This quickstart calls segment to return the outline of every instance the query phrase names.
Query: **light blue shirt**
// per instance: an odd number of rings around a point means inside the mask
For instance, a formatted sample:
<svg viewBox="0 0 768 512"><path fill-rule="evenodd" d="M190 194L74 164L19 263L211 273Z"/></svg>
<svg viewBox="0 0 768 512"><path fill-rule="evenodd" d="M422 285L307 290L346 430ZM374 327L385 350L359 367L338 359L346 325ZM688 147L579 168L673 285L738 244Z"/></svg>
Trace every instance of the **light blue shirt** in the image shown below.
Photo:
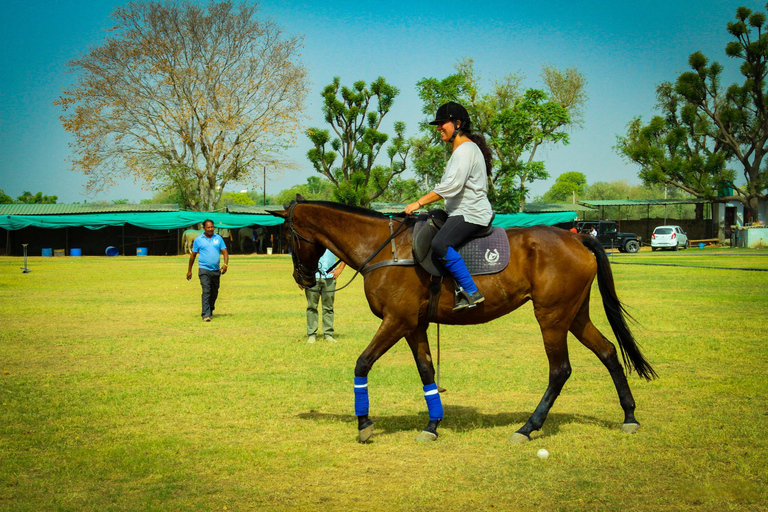
<svg viewBox="0 0 768 512"><path fill-rule="evenodd" d="M326 250L326 251L321 257L318 263L318 271L316 274L316 279L326 278L333 278L333 272L329 272L328 269L334 265L336 261L336 257L330 250Z"/></svg>
<svg viewBox="0 0 768 512"><path fill-rule="evenodd" d="M192 252L198 253L199 257L198 264L199 268L211 271L219 271L220 254L222 250L226 250L226 246L222 237L218 234L214 233L210 239L204 233L196 238L193 244Z"/></svg>

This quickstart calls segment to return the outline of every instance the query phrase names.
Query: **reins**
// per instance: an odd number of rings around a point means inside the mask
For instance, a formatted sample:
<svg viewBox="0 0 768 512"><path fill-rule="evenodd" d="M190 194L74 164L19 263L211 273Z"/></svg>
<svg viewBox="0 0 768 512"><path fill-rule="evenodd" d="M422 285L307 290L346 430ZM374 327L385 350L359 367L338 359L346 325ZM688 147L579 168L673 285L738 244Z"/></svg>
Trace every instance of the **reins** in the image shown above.
<svg viewBox="0 0 768 512"><path fill-rule="evenodd" d="M338 288L335 288L334 293L343 289L350 285L355 278L364 270L366 265L388 245L400 232L405 226L405 222L401 220L399 227L392 233L387 238L376 251L364 261L356 271L352 278L344 285ZM373 268L369 267L369 268L365 270L372 270Z"/></svg>

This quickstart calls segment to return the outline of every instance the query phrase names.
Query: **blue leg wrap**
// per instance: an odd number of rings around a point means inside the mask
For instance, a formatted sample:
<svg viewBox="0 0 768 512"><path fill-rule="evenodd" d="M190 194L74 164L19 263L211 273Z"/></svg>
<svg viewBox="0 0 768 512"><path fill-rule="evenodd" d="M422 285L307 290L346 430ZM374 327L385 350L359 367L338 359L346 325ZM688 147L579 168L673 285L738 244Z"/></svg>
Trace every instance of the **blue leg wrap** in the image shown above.
<svg viewBox="0 0 768 512"><path fill-rule="evenodd" d="M445 260L445 266L454 278L465 291L471 294L478 290L462 258L459 254L453 247L449 247L446 253Z"/></svg>
<svg viewBox="0 0 768 512"><path fill-rule="evenodd" d="M363 416L368 415L369 411L368 382L367 377L354 377L355 408L355 412L356 416Z"/></svg>
<svg viewBox="0 0 768 512"><path fill-rule="evenodd" d="M436 383L433 383L428 385L423 386L424 394L428 409L430 421L438 421L443 419L443 408Z"/></svg>

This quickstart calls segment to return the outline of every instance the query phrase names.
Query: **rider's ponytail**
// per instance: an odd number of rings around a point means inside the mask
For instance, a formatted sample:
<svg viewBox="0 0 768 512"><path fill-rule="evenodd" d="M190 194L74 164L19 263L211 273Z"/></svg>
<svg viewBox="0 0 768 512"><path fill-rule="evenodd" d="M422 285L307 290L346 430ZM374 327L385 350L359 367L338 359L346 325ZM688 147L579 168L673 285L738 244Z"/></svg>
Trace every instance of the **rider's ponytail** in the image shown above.
<svg viewBox="0 0 768 512"><path fill-rule="evenodd" d="M492 176L492 152L484 136L479 133L472 133L470 128L468 125L466 130L464 127L460 127L459 131L475 143L481 151L485 160L487 176Z"/></svg>

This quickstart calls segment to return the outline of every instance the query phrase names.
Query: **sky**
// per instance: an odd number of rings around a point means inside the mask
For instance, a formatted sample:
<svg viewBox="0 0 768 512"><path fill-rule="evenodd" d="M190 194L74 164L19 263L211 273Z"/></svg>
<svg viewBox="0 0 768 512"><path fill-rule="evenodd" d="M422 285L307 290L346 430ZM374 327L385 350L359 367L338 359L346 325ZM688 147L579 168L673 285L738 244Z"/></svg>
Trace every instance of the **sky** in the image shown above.
<svg viewBox="0 0 768 512"><path fill-rule="evenodd" d="M307 126L326 127L322 118L320 91L338 75L345 86L361 79L369 83L381 76L401 91L384 123L406 122L406 137L417 135L417 124L423 117L415 85L422 77L444 78L453 73L457 60L471 56L487 90L493 81L513 72L525 75L524 87L543 87L539 76L544 64L561 69L574 67L587 77L587 101L582 129L572 132L569 146L558 145L537 153L551 177L531 185L531 198L545 193L561 173L576 171L585 174L589 183L618 180L639 183L637 166L624 161L613 149L617 135L625 135L627 123L636 115L648 119L655 114L655 87L687 70L688 56L697 50L726 66L726 84L738 80L737 63L725 56L724 47L731 39L725 28L740 4L755 10L765 10L764 2L751 0L646 0L602 2L593 0L437 2L415 0L382 2L267 0L258 3L260 16L273 19L287 34L304 36L301 58L311 81L307 110ZM128 179L102 193L90 194L85 189L85 176L71 169L70 137L60 124L61 109L53 103L76 80L65 64L104 42L113 9L127 3L117 0L1 0L0 9L0 139L0 189L14 198L26 191L57 196L60 203L126 200L134 204L154 194ZM287 152L300 169L267 176L266 194L275 194L316 175L305 156L311 144L301 135L296 147ZM236 184L228 190L239 191L247 185Z"/></svg>

